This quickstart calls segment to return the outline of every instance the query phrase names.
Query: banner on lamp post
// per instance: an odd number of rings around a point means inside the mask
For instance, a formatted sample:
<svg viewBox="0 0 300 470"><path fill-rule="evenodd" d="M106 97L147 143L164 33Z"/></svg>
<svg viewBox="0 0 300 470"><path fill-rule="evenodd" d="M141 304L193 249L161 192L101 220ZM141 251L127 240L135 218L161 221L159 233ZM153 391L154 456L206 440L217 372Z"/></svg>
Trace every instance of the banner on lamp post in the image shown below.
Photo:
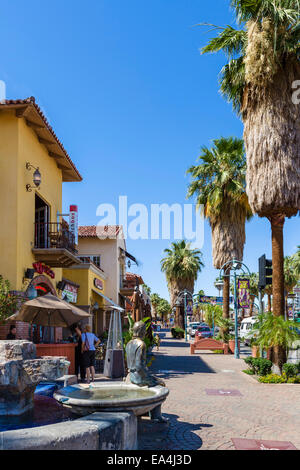
<svg viewBox="0 0 300 470"><path fill-rule="evenodd" d="M248 279L238 279L238 304L239 308L247 309L250 308L250 280Z"/></svg>
<svg viewBox="0 0 300 470"><path fill-rule="evenodd" d="M74 236L75 243L77 246L78 242L78 206L74 205L71 205L70 208L70 214L69 223L70 231Z"/></svg>

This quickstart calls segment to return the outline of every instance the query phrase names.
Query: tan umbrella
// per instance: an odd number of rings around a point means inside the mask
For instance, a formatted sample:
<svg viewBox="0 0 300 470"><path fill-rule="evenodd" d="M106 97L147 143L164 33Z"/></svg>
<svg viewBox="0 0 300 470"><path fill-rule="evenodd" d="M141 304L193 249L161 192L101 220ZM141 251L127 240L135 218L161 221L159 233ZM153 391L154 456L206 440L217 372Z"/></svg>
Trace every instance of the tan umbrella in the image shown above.
<svg viewBox="0 0 300 470"><path fill-rule="evenodd" d="M29 301L25 302L17 313L9 317L7 320L21 321L42 326L67 327L77 322L82 319L92 316L77 307L76 307L58 298L51 294L47 294Z"/></svg>

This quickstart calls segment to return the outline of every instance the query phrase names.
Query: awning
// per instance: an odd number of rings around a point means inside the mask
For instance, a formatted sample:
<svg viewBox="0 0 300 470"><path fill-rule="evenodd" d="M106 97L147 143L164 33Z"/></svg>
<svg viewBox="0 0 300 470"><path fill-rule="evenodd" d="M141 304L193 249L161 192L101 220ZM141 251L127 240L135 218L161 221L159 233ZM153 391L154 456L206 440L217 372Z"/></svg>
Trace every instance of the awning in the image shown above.
<svg viewBox="0 0 300 470"><path fill-rule="evenodd" d="M119 293L120 297L127 303L132 307L133 305L129 298Z"/></svg>
<svg viewBox="0 0 300 470"><path fill-rule="evenodd" d="M108 303L117 308L120 309L121 307L115 303L109 298L103 294L99 292L92 288L93 289L91 290L100 296L108 302Z"/></svg>

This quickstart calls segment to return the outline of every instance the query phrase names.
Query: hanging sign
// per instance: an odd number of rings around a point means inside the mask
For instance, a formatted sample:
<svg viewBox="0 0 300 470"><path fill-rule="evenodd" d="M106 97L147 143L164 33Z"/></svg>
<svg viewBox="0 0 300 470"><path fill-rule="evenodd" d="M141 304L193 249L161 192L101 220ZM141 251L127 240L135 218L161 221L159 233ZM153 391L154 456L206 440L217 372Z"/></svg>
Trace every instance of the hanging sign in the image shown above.
<svg viewBox="0 0 300 470"><path fill-rule="evenodd" d="M62 292L62 299L69 301L67 302L76 303L77 301L78 291L78 287L75 286L68 283L66 283L63 291Z"/></svg>
<svg viewBox="0 0 300 470"><path fill-rule="evenodd" d="M103 290L103 283L100 279L96 278L94 280L94 285L97 289L102 290Z"/></svg>
<svg viewBox="0 0 300 470"><path fill-rule="evenodd" d="M71 205L70 208L69 225L70 231L74 236L75 244L78 244L78 206L75 205Z"/></svg>
<svg viewBox="0 0 300 470"><path fill-rule="evenodd" d="M193 313L193 304L191 303L189 303L186 308L186 314L188 315L192 315Z"/></svg>
<svg viewBox="0 0 300 470"><path fill-rule="evenodd" d="M248 279L238 279L238 304L239 308L247 309L250 308L250 280Z"/></svg>
<svg viewBox="0 0 300 470"><path fill-rule="evenodd" d="M196 298L195 302L206 304L221 305L222 305L223 301L223 297L205 296L200 296ZM230 297L229 300L230 303L234 302L233 301L233 297Z"/></svg>

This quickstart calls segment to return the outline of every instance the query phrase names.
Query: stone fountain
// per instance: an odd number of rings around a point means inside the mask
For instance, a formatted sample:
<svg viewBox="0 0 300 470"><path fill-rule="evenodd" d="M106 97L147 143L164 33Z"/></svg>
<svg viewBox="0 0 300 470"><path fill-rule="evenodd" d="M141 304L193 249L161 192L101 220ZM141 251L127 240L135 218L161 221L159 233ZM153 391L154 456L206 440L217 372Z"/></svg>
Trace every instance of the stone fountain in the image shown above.
<svg viewBox="0 0 300 470"><path fill-rule="evenodd" d="M133 329L133 339L127 344L126 349L127 363L129 372L127 378L122 382L105 382L92 384L88 387L80 384L60 389L54 394L54 398L65 406L72 409L72 412L83 416L95 412L110 412L115 411L120 412L131 411L137 416L142 416L149 412L153 421L161 423L168 422L161 416L161 406L168 396L169 391L165 386L164 382L150 373L146 365L146 346L144 340L146 332L146 326L144 322L135 322Z"/></svg>
<svg viewBox="0 0 300 470"><path fill-rule="evenodd" d="M0 416L16 416L21 415L31 410L34 406L33 401L35 388L41 381L53 381L67 374L70 363L63 357L36 357L36 346L31 342L24 340L18 340L10 341L0 341Z"/></svg>

